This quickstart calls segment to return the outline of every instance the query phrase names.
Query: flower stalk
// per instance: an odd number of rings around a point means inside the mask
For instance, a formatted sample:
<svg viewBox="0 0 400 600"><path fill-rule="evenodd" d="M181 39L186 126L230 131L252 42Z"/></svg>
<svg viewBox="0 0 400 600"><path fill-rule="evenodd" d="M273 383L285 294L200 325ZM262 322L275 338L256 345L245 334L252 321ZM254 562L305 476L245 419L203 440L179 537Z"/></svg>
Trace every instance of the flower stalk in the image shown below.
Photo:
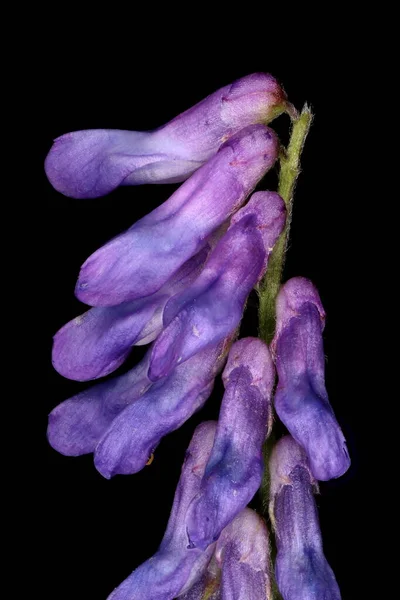
<svg viewBox="0 0 400 600"><path fill-rule="evenodd" d="M273 338L275 327L275 302L280 287L291 222L291 217L294 191L297 179L301 171L300 164L300 158L308 132L312 123L313 115L307 103L299 116L292 118L292 129L288 148L281 153L278 192L286 204L287 214L286 226L275 246L270 258L267 273L258 286L259 302L259 333L262 340L269 344Z"/></svg>
<svg viewBox="0 0 400 600"><path fill-rule="evenodd" d="M287 149L280 152L280 167L278 187L278 192L285 202L287 213L286 225L275 246L269 259L268 270L266 274L259 284L257 289L259 297L259 335L268 345L272 340L275 332L276 316L275 311L276 299L280 288L289 236L292 213L293 199L296 183L301 171L300 162L301 154L313 119L313 115L310 108L305 104L300 115L294 110L288 112L292 122L292 128L289 143ZM271 453L276 441L274 429L264 446L264 466L263 482L260 490L263 510L264 514L268 514L270 481L269 462ZM274 577L272 577L272 600L282 600ZM271 539L271 560L275 563L276 551L275 540Z"/></svg>

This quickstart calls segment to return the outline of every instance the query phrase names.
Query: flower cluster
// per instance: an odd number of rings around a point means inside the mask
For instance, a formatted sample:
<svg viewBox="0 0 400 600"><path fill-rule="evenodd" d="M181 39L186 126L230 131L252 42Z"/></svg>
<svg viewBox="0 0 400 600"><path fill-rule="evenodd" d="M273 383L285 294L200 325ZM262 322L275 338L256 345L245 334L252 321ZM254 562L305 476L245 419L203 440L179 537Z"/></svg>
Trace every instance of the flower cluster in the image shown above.
<svg viewBox="0 0 400 600"><path fill-rule="evenodd" d="M74 198L93 198L111 192L116 186L184 181L171 198L91 255L81 268L75 291L77 298L92 308L60 329L53 341L53 365L61 375L81 382L107 376L123 363L134 345L151 344L141 362L125 374L103 381L58 405L49 415L48 438L51 445L66 456L93 453L95 467L105 477L135 473L146 466L162 438L183 424L208 398L220 371L225 389L217 422L204 423L197 428L187 452L167 529L157 554L137 568L111 595L109 600L203 600L207 599L240 600L272 598L272 574L268 533L264 521L247 506L261 485L264 470L263 447L273 425L273 407L291 435L279 441L271 457L271 521L277 537L276 579L284 600L339 599L336 580L324 557L312 491L316 481L340 476L350 467L345 441L330 405L324 384L323 322L325 316L318 293L310 281L295 277L282 286L276 302L276 333L270 347L259 338L236 339L248 295L266 273L271 254L286 224L286 205L280 195L272 191L252 191L276 161L280 150L277 135L265 124L291 108L281 87L271 75L253 74L223 88L154 132L100 130L76 132L57 138L45 162L46 175L57 190ZM272 399L276 375L279 383Z"/></svg>

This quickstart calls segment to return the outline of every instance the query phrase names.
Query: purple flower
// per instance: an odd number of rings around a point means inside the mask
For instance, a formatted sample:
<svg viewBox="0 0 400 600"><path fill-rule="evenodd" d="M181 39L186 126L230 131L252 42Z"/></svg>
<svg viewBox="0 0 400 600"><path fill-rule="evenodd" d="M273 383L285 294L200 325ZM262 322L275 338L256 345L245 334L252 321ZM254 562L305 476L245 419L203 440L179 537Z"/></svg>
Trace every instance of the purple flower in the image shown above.
<svg viewBox="0 0 400 600"><path fill-rule="evenodd" d="M132 403L114 419L96 447L94 458L96 468L104 477L109 478L116 474L132 474L142 469L159 443L163 436L178 428L196 411L205 403L212 391L215 377L222 368L228 352L231 341L227 340L198 354L175 369L171 375L153 384L148 392Z"/></svg>
<svg viewBox="0 0 400 600"><path fill-rule="evenodd" d="M154 556L141 565L117 588L113 591L107 600L172 600L181 593L185 592L203 573L212 555L214 549L212 546L206 553L199 550L189 550L188 546L185 523L185 517L188 506L198 490L211 449L215 432L215 422L206 422L197 427L187 451L165 535L159 549Z"/></svg>
<svg viewBox="0 0 400 600"><path fill-rule="evenodd" d="M246 128L226 142L217 153L172 195L165 203L137 222L126 232L116 237L94 253L82 266L76 289L76 295L82 302L94 306L111 306L150 295L159 290L184 262L202 249L208 236L220 226L231 214L237 210L260 179L275 162L278 151L278 139L273 131L261 125L255 125Z"/></svg>
<svg viewBox="0 0 400 600"><path fill-rule="evenodd" d="M270 554L268 532L263 520L252 510L245 508L223 531L216 545L214 555L200 578L190 589L187 593L179 597L183 600L272 600L271 589Z"/></svg>
<svg viewBox="0 0 400 600"><path fill-rule="evenodd" d="M68 196L76 198L93 198L107 194L120 185L132 185L150 183L182 182L217 152L222 143L248 125L269 122L286 109L286 95L275 79L269 74L256 73L245 77L219 90L157 130L150 132L139 132L100 129L72 132L57 138L45 161L46 174L55 189Z"/></svg>
<svg viewBox="0 0 400 600"><path fill-rule="evenodd" d="M309 280L299 277L290 280L281 288L277 300L277 331L271 346L274 352L279 381L275 397L275 406L278 416L298 443L305 449L313 476L319 480L327 480L341 476L349 468L350 462L344 437L328 399L324 381L324 355L322 334L325 315L316 289Z"/></svg>
<svg viewBox="0 0 400 600"><path fill-rule="evenodd" d="M62 454L70 456L77 456L94 452L98 443L111 425L114 419L132 403L136 401L148 391L152 383L147 377L149 352L144 359L129 372L121 376L96 385L63 402L54 408L50 414L47 434L49 442L53 448Z"/></svg>
<svg viewBox="0 0 400 600"><path fill-rule="evenodd" d="M313 487L316 483L310 470L305 452L289 435L280 440L273 450L270 462L271 485L270 494L270 516L276 533L277 551L275 570L278 587L284 600L340 600L340 592L333 573L324 556L316 506L313 495Z"/></svg>
<svg viewBox="0 0 400 600"><path fill-rule="evenodd" d="M274 366L268 348L259 338L244 338L233 344L223 375L225 393L222 401L215 440L200 488L188 511L187 522L188 537L192 546L205 549L218 538L221 532L247 505L261 485L263 469L262 447L272 422L271 398L275 375Z"/></svg>
<svg viewBox="0 0 400 600"><path fill-rule="evenodd" d="M165 328L154 344L151 357L149 374L150 380L155 380L170 373L175 367L203 349L219 341L236 329L241 319L247 297L265 270L270 253L285 224L286 213L284 202L278 194L271 192L259 192L254 194L248 204L236 213L227 232L219 241L198 278L186 290L170 299L165 307L163 319Z"/></svg>
<svg viewBox="0 0 400 600"><path fill-rule="evenodd" d="M135 473L143 468L163 436L176 429L204 404L212 391L215 377L222 368L232 340L228 339L197 355L177 368L170 376L154 384L147 378L149 352L140 364L124 375L96 385L59 405L49 414L48 438L51 445L62 454L74 456L94 452L95 466L104 477L109 478L113 475Z"/></svg>
<svg viewBox="0 0 400 600"><path fill-rule="evenodd" d="M150 296L113 307L95 307L64 325L55 335L52 355L54 368L65 377L80 381L84 381L105 376L119 367L124 361L134 345L144 345L154 340L163 328L163 310L169 298L184 289L197 277L206 259L210 248L208 243L200 252L186 262L165 284L159 291Z"/></svg>

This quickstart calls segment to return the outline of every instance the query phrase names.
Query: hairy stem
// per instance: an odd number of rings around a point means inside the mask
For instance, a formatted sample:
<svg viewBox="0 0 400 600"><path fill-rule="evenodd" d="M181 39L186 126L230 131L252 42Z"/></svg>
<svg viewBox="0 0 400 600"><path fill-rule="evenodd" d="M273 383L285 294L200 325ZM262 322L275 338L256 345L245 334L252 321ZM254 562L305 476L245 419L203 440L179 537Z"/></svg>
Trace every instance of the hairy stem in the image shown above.
<svg viewBox="0 0 400 600"><path fill-rule="evenodd" d="M311 125L313 116L309 108L306 104L299 116L294 109L290 114L292 121L292 129L289 144L287 150L281 152L278 191L286 204L287 212L286 226L274 248L269 260L267 273L258 286L259 302L259 335L266 343L270 343L274 335L276 318L275 311L276 298L280 288L291 222L292 212L293 196L297 179L301 171L300 166L300 158L305 141ZM276 439L274 431L273 430L264 446L264 455L265 467L261 491L263 511L268 515L270 479L268 464L270 455ZM275 581L272 577L272 600L282 600ZM271 541L271 561L275 563L276 549L273 538Z"/></svg>
<svg viewBox="0 0 400 600"><path fill-rule="evenodd" d="M291 135L287 151L281 153L278 192L284 200L287 210L287 220L285 228L274 248L269 260L267 273L258 286L259 300L259 336L268 343L272 340L275 328L275 301L280 287L288 239L291 221L293 195L297 179L300 173L300 157L312 120L313 116L309 107L305 105L300 115L293 119Z"/></svg>

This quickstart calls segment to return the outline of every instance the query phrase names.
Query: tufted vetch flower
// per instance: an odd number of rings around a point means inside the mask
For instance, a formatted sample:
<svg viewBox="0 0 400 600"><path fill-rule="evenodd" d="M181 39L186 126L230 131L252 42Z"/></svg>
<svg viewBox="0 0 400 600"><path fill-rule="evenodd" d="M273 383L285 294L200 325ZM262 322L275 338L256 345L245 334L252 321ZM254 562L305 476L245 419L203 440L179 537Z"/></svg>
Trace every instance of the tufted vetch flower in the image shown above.
<svg viewBox="0 0 400 600"><path fill-rule="evenodd" d="M187 525L188 536L192 546L205 549L218 538L222 530L245 508L261 485L263 469L262 447L272 423L272 392L275 376L274 366L267 346L258 338L243 338L233 344L223 374L225 390L221 406L215 439L198 495L194 499L188 510Z"/></svg>
<svg viewBox="0 0 400 600"><path fill-rule="evenodd" d="M277 553L275 571L278 586L284 600L340 600L340 592L334 575L324 555L316 505L313 494L316 482L311 472L306 454L299 444L290 436L285 436L274 447L270 461L270 475L271 479L270 496L270 516L276 533Z"/></svg>
<svg viewBox="0 0 400 600"><path fill-rule="evenodd" d="M275 396L275 408L279 417L299 444L303 446L307 454L313 476L319 480L327 480L341 476L349 468L350 462L345 439L329 402L324 380L325 359L322 334L325 315L317 290L309 280L297 276L285 283L279 292L276 305L277 323L277 330L271 346L273 348L278 376L278 384Z"/></svg>
<svg viewBox="0 0 400 600"><path fill-rule="evenodd" d="M221 238L212 252L198 278L185 290L171 298L166 305L163 317L164 329L154 344L150 361L149 378L155 380L170 373L176 366L201 350L231 334L240 322L247 297L265 270L273 247L284 227L286 216L285 205L280 196L273 192L258 192L252 196L248 204L233 216L230 228Z"/></svg>
<svg viewBox="0 0 400 600"><path fill-rule="evenodd" d="M166 202L138 221L129 229L106 244L89 257L81 269L75 292L79 300L92 306L111 306L147 296L159 290L174 273L190 258L204 247L207 237L224 223L244 202L257 183L274 163L277 157L279 144L275 133L262 125L255 125L246 128L228 140L215 155L175 192Z"/></svg>
<svg viewBox="0 0 400 600"><path fill-rule="evenodd" d="M45 160L45 170L48 178L54 187L63 194L76 198L93 198L107 194L120 185L178 182L186 179L206 161L212 157L226 140L248 125L260 123L266 124L287 108L286 95L278 83L270 74L256 73L242 78L212 94L162 127L152 132L125 131L112 129L98 129L72 132L58 137Z"/></svg>

